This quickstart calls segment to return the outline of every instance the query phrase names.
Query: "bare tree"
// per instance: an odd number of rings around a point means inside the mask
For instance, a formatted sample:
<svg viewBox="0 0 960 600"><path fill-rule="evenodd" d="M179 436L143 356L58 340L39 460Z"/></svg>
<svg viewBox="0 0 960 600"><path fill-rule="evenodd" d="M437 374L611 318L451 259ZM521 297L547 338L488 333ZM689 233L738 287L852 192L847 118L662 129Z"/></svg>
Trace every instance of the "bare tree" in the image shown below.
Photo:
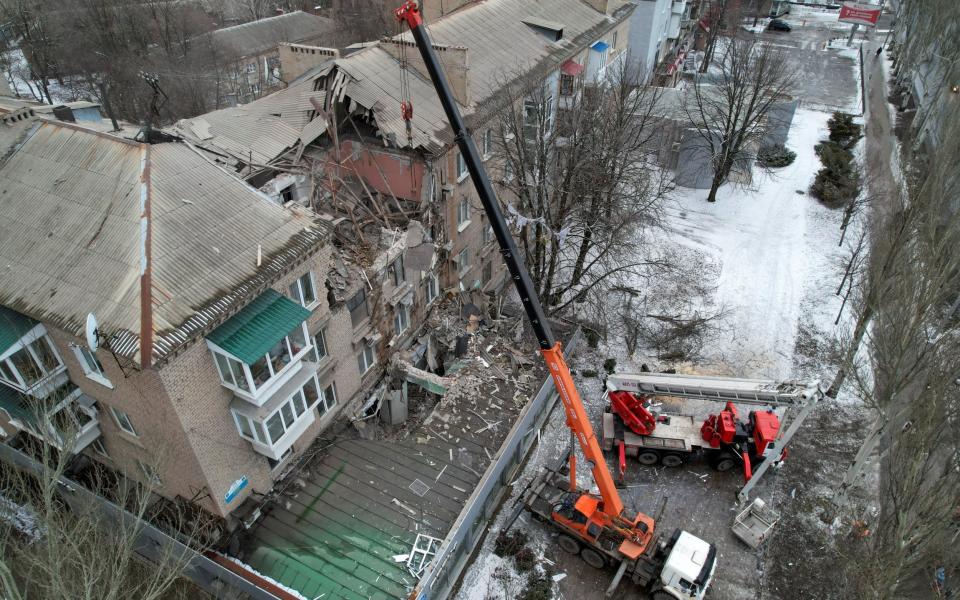
<svg viewBox="0 0 960 600"><path fill-rule="evenodd" d="M120 600L125 599L194 598L206 596L181 578L190 555L171 546L151 549L152 562L142 558L141 534L146 520L161 514L150 482L140 484L72 452L80 436L79 423L70 408L71 398L57 391L42 401L26 395L21 402L32 407L28 415L20 417L31 432L19 435L19 447L33 459L32 468L0 460L0 597L11 600L31 598L66 598L82 600ZM162 529L185 544L203 551L212 520L200 511L186 511L190 507L161 501L166 509L162 514ZM121 517L110 513L88 495L74 493L64 478L73 471L74 480L128 512ZM162 453L157 453L155 467L162 461ZM62 403L66 407L53 412Z"/></svg>
<svg viewBox="0 0 960 600"><path fill-rule="evenodd" d="M700 73L706 73L713 59L722 32L727 29L729 20L739 21L739 11L735 10L734 3L730 0L708 0L701 5L701 21L706 24L705 34L704 57L699 69Z"/></svg>
<svg viewBox="0 0 960 600"><path fill-rule="evenodd" d="M775 123L769 122L775 117L772 110L778 101L786 101L796 78L797 68L787 55L779 49L759 42L754 37L734 37L728 39L719 61L719 74L708 83L703 77L696 82L684 105L686 115L698 139L701 151L712 169L711 185L707 200L714 203L719 187L727 181L734 169L748 169L759 147Z"/></svg>
<svg viewBox="0 0 960 600"><path fill-rule="evenodd" d="M954 545L960 534L958 503L960 496L960 436L956 422L960 414L960 336L957 329L960 310L960 257L956 252L960 237L955 202L960 190L955 164L960 152L956 109L944 115L945 135L936 152L914 170L918 177L907 185L907 199L886 198L894 209L875 210L870 255L856 288L857 320L848 343L846 362L832 387L834 394L846 375L876 418L840 488L836 501L842 513L849 511L848 496L851 487L861 480L867 460L877 453L880 466L880 513L866 544L865 558L858 566L858 596L880 599L910 597L918 589L930 590L936 570L943 568L955 577L960 567Z"/></svg>
<svg viewBox="0 0 960 600"><path fill-rule="evenodd" d="M647 156L653 121L652 113L659 97L655 88L632 88L625 63L606 79L593 84L564 78L558 89L547 83L521 79L504 85L505 105L492 127L493 153L502 167L501 194L531 276L548 311L557 312L617 284L636 285L636 280L658 262L643 252L646 230L658 223L661 203L671 184L668 178Z"/></svg>
<svg viewBox="0 0 960 600"><path fill-rule="evenodd" d="M0 0L0 14L23 54L28 66L27 73L23 74L25 83L35 82L38 92L39 100L53 103L48 80L59 76L61 71L58 61L60 48L54 21L55 15L55 6L46 0Z"/></svg>

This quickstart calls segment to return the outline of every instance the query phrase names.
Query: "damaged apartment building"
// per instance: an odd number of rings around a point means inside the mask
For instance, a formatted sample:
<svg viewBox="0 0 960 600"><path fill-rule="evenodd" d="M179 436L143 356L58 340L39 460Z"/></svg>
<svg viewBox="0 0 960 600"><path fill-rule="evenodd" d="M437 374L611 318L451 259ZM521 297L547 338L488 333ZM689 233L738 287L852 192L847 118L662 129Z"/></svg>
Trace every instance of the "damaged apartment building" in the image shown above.
<svg viewBox="0 0 960 600"><path fill-rule="evenodd" d="M163 498L198 505L238 532L224 550L304 597L385 598L409 596L439 545L454 527L520 411L539 386L522 346L518 320L497 318L508 280L505 267L431 83L407 34L341 49L289 43L278 50L288 87L261 99L176 122L146 144L39 117L2 136L13 149L0 167L0 258L8 267L0 273L0 391L4 431L17 443L57 437L51 414L69 405L90 430L71 449L139 481L149 482ZM532 119L564 109L564 100L626 59L631 4L612 0L459 0L424 0L431 35L497 190L508 203L512 174L496 156L495 120L509 98L503 91L509 81L529 81L531 92L521 111ZM378 412L409 434L403 443L339 437L333 422L361 423ZM403 426L403 405L394 401L409 394L431 394L439 407ZM424 500L424 486L436 494L437 512L410 519ZM85 340L88 315L94 315L99 344ZM403 550L422 559L411 567L391 559ZM481 321L492 332L482 347L472 337ZM342 484L344 507L323 498ZM325 452L306 452L321 437L327 442ZM411 120L400 114L404 102L413 104ZM410 552L423 535L427 547ZM367 488L370 498L350 493Z"/></svg>

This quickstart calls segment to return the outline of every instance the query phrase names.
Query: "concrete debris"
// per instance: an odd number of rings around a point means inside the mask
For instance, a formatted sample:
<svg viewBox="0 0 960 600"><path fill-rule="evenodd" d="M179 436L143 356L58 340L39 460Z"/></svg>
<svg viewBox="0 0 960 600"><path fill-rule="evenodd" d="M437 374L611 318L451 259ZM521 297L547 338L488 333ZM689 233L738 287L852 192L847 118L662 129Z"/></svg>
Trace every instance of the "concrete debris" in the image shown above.
<svg viewBox="0 0 960 600"><path fill-rule="evenodd" d="M453 383L451 379L420 369L405 361L406 360L396 359L393 362L394 366L402 375L407 382L412 383L432 393L439 395L444 395Z"/></svg>

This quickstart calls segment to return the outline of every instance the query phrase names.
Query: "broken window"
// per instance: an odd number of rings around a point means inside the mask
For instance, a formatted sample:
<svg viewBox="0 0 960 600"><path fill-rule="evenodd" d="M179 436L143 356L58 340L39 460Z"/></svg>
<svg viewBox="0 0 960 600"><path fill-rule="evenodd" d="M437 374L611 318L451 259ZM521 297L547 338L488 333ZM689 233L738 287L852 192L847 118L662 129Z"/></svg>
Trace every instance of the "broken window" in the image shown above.
<svg viewBox="0 0 960 600"><path fill-rule="evenodd" d="M468 197L462 197L459 201L457 207L457 221L458 231L462 231L462 228L469 224L470 214L470 206Z"/></svg>
<svg viewBox="0 0 960 600"><path fill-rule="evenodd" d="M574 84L575 80L573 75L561 74L559 84L559 94L562 96L572 96L574 92Z"/></svg>
<svg viewBox="0 0 960 600"><path fill-rule="evenodd" d="M467 271L468 273L470 267L469 260L469 248L464 248L457 256L455 260L458 270L458 274L461 278Z"/></svg>
<svg viewBox="0 0 960 600"><path fill-rule="evenodd" d="M348 300L347 306L351 316L352 325L355 328L365 321L368 317L368 313L365 288L361 288L353 297Z"/></svg>
<svg viewBox="0 0 960 600"><path fill-rule="evenodd" d="M403 260L403 256L401 253L391 264L389 268L390 277L396 287L400 285L405 281L404 263Z"/></svg>
<svg viewBox="0 0 960 600"><path fill-rule="evenodd" d="M407 307L402 304L396 306L394 321L394 329L397 336L401 335L409 326L409 313Z"/></svg>
<svg viewBox="0 0 960 600"><path fill-rule="evenodd" d="M375 363L376 358L374 348L369 342L365 342L360 352L357 357L359 370L362 375L371 369Z"/></svg>
<svg viewBox="0 0 960 600"><path fill-rule="evenodd" d="M282 203L286 204L293 201L295 198L294 190L294 186L292 185L281 190L280 194Z"/></svg>
<svg viewBox="0 0 960 600"><path fill-rule="evenodd" d="M489 261L484 264L482 272L482 282L485 286L492 278L492 262Z"/></svg>
<svg viewBox="0 0 960 600"><path fill-rule="evenodd" d="M305 307L313 306L317 302L317 298L311 270L307 272L291 284L288 289L290 297Z"/></svg>

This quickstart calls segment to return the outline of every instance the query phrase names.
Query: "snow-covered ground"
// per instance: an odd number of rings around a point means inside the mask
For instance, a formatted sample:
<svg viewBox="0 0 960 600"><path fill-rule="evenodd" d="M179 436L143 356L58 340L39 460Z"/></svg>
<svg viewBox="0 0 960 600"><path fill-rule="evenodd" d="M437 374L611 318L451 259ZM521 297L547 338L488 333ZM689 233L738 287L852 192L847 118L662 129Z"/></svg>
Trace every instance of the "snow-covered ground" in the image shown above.
<svg viewBox="0 0 960 600"><path fill-rule="evenodd" d="M801 109L796 113L787 146L798 154L794 164L770 174L756 170L751 188L724 185L715 203L706 203L706 190L679 189L671 200L662 244L673 244L682 256L711 265L702 272L713 279L714 294L708 303L726 308L725 324L705 343L702 360L697 360L697 371L740 376L777 378L810 377L817 373L798 373L797 346L801 328L805 335L824 338L824 345L829 345L841 299L833 294L841 277L839 268L845 249L838 247L841 212L827 208L806 193L820 165L812 147L827 136L828 113ZM526 575L517 573L510 558L499 558L492 552L494 535L502 528L508 510L500 511L474 564L469 568L456 600L482 600L514 597L523 587ZM569 435L558 408L543 432L540 442L514 488L518 493L527 479L565 450ZM617 357L617 371L639 370L641 362L658 366L654 356L640 351L630 357L619 340L610 340L598 350L570 358L574 370L596 369L605 357ZM734 597L747 592L758 575L747 563L746 573L726 574L727 582L720 582L722 597ZM558 559L551 530L534 525L522 528L531 535L530 547L540 556ZM577 383L591 416L596 417L604 404L595 380L577 376ZM575 573L557 585L565 597L578 597L592 582L589 577L606 577L588 571ZM678 494L677 490L663 493L663 483L647 492ZM581 473L580 485L589 485L589 473ZM557 566L567 570L579 568L574 563Z"/></svg>

